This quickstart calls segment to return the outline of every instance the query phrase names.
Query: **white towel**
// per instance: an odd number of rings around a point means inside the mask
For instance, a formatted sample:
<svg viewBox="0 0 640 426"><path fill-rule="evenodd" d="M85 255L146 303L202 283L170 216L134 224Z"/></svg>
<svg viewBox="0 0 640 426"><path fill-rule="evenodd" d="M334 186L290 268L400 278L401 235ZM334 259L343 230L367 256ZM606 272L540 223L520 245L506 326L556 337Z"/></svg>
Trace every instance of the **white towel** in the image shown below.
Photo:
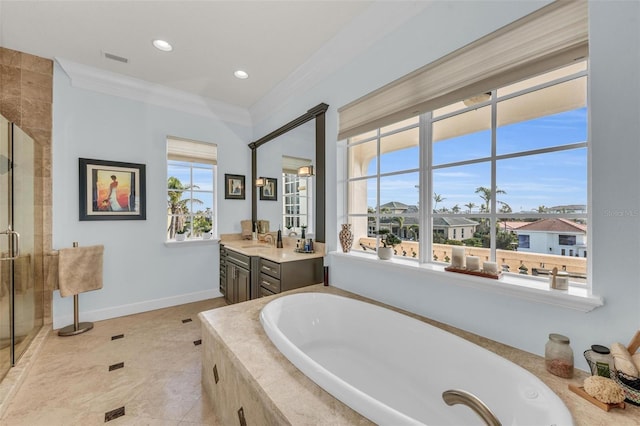
<svg viewBox="0 0 640 426"><path fill-rule="evenodd" d="M103 259L104 245L59 249L58 274L58 281L61 297L71 296L83 292L101 289L103 285Z"/></svg>

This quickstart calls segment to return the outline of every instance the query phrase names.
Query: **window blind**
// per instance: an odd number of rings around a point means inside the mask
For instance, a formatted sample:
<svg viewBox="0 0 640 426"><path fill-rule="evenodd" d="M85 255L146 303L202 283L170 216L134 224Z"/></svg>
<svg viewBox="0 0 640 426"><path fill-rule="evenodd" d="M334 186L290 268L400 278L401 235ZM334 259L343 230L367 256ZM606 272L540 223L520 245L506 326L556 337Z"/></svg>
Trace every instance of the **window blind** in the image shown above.
<svg viewBox="0 0 640 426"><path fill-rule="evenodd" d="M339 115L339 139L344 139L430 111L452 103L572 62L588 56L588 8L586 0L571 1L557 1L451 53L338 109Z"/></svg>
<svg viewBox="0 0 640 426"><path fill-rule="evenodd" d="M170 160L192 162L217 165L217 145L209 143L199 142L184 139L172 138L171 137L167 139L167 158Z"/></svg>
<svg viewBox="0 0 640 426"><path fill-rule="evenodd" d="M283 173L293 174L297 174L299 168L304 166L308 166L312 164L311 160L302 158L298 158L289 156L282 156L282 167Z"/></svg>

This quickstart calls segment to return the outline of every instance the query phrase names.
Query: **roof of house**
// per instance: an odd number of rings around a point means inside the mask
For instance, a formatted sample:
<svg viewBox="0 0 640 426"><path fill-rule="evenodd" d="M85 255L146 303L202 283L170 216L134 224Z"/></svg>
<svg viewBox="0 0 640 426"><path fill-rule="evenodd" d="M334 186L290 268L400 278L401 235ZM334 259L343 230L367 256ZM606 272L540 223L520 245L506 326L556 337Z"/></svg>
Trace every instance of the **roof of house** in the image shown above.
<svg viewBox="0 0 640 426"><path fill-rule="evenodd" d="M522 226L516 229L518 232L525 231L562 232L585 233L587 232L587 226L585 225L561 218L545 218Z"/></svg>
<svg viewBox="0 0 640 426"><path fill-rule="evenodd" d="M478 222L472 220L464 217L460 218L454 217L433 217L433 227L444 227L467 226L477 226Z"/></svg>
<svg viewBox="0 0 640 426"><path fill-rule="evenodd" d="M531 223L532 222L518 221L500 221L499 224L500 228L506 230L515 230L523 226Z"/></svg>
<svg viewBox="0 0 640 426"><path fill-rule="evenodd" d="M408 205L398 202L393 201L387 203L380 206L381 209L386 208L387 208L394 210L406 210L408 207Z"/></svg>

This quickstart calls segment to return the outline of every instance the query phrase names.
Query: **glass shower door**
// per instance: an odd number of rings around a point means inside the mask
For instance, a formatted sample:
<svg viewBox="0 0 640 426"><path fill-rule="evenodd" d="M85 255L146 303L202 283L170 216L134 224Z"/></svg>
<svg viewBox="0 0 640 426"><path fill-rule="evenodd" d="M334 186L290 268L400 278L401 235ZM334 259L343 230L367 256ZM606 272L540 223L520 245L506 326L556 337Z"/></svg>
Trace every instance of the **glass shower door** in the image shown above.
<svg viewBox="0 0 640 426"><path fill-rule="evenodd" d="M14 346L12 358L12 364L16 363L42 325L43 319L43 293L42 289L38 290L35 285L35 267L36 263L35 252L35 190L34 150L35 146L33 139L13 123L12 128L12 210L12 230L19 232L19 254L13 262L13 302L12 306L13 340ZM16 255L16 246L13 253Z"/></svg>
<svg viewBox="0 0 640 426"><path fill-rule="evenodd" d="M8 370L20 357L42 325L43 319L43 291L36 291L35 282L35 197L34 141L19 128L0 116L0 377L4 376Z"/></svg>
<svg viewBox="0 0 640 426"><path fill-rule="evenodd" d="M11 367L12 337L11 334L11 284L13 273L12 262L5 259L11 258L8 235L4 234L0 234L0 378L4 376ZM10 145L9 141L10 133L10 124L4 117L0 116L0 232L6 231L9 227L10 183L9 168L10 170L10 159L9 161Z"/></svg>

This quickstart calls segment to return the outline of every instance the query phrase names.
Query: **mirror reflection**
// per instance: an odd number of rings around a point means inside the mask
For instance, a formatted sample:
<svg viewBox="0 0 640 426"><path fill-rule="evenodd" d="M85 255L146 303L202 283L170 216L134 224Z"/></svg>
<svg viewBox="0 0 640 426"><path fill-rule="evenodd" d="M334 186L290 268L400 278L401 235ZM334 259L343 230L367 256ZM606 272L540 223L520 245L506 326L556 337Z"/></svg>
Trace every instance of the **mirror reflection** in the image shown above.
<svg viewBox="0 0 640 426"><path fill-rule="evenodd" d="M313 186L312 176L307 176L302 173L307 169L312 166L312 161L308 159L282 155L282 175L283 183L282 187L283 205L283 216L282 220L283 226L286 230L284 234L290 236L300 236L302 232L303 227L307 230L313 230Z"/></svg>
<svg viewBox="0 0 640 426"><path fill-rule="evenodd" d="M259 147L257 151L257 164L256 171L258 177L265 178L267 182L276 181L274 186L264 186L259 188L260 194L257 203L257 215L259 220L268 220L271 231L281 229L284 235L300 235L303 225L308 233L314 234L315 176L304 177L298 175L298 168L305 166L315 166L315 120L311 121L297 127ZM264 196L263 191L268 191L275 186L276 197Z"/></svg>

